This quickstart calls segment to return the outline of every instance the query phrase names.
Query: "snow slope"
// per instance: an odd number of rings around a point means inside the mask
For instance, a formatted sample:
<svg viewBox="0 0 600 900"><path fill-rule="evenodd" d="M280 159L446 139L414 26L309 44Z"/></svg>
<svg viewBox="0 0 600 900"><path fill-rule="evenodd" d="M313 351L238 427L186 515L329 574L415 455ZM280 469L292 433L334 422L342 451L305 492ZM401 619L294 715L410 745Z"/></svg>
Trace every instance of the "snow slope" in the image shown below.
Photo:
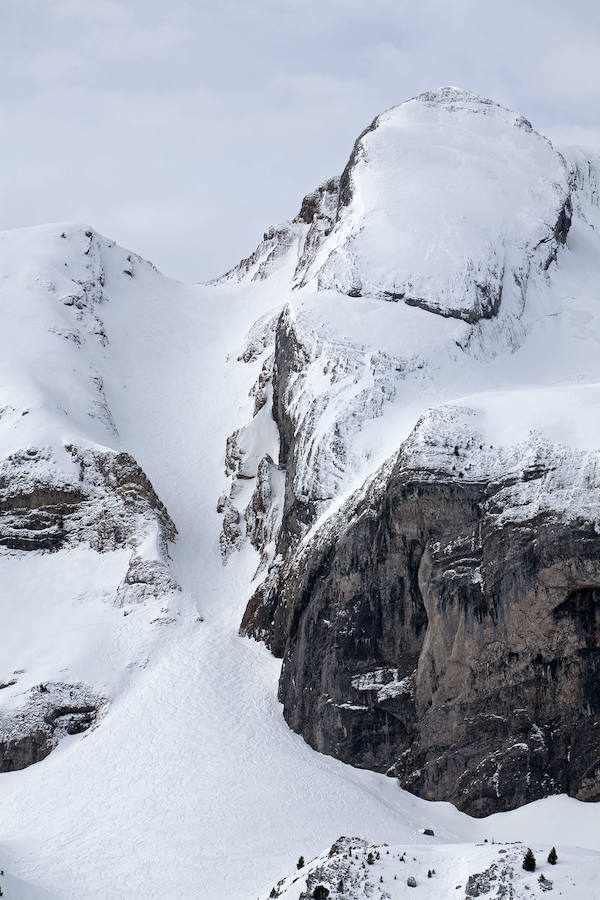
<svg viewBox="0 0 600 900"><path fill-rule="evenodd" d="M0 236L2 324L5 342L0 367L0 574L3 596L4 651L2 655L0 724L4 768L16 768L42 757L61 735L85 728L130 677L135 659L144 659L155 640L168 605L173 616L183 598L168 568L168 542L175 535L172 523L136 461L122 451L104 391L107 339L100 313L107 301L105 264L115 266L110 290L131 282L133 266L151 267L83 228L63 230L53 227L4 233ZM145 623L135 621L138 604L144 604Z"/></svg>

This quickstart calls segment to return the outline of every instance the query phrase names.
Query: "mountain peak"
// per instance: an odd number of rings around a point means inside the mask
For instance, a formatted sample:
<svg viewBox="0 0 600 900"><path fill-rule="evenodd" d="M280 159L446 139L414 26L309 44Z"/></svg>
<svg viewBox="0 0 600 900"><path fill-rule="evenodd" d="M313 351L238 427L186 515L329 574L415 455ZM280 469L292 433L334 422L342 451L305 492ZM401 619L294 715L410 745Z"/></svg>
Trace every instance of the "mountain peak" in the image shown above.
<svg viewBox="0 0 600 900"><path fill-rule="evenodd" d="M262 279L285 271L295 289L313 284L319 291L331 289L351 297L370 297L419 307L428 312L472 323L498 315L501 302L508 313L521 314L531 271L546 270L567 238L572 212L570 173L562 155L521 115L471 91L450 85L423 93L382 113L358 136L340 180L332 179L304 200L300 216L268 233L256 252L225 277Z"/></svg>
<svg viewBox="0 0 600 900"><path fill-rule="evenodd" d="M451 112L460 110L490 115L499 115L509 123L532 131L533 127L528 119L511 109L503 106L495 101L471 91L454 86L442 86L436 90L423 92L412 99L426 105L445 109Z"/></svg>

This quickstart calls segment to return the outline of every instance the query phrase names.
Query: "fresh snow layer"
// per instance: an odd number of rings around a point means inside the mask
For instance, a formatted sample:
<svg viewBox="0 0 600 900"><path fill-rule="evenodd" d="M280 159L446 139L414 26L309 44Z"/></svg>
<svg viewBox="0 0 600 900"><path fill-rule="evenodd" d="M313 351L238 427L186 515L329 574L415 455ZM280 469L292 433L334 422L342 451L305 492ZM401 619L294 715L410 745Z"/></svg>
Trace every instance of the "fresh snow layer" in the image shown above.
<svg viewBox="0 0 600 900"><path fill-rule="evenodd" d="M467 407L478 417L478 425L485 440L499 446L513 446L531 439L532 432L551 443L575 449L592 451L600 449L600 384L558 385L551 387L536 387L486 393L462 398L448 405Z"/></svg>
<svg viewBox="0 0 600 900"><path fill-rule="evenodd" d="M3 623L10 632L6 669L24 668L31 684L69 671L102 689L111 700L97 728L64 741L47 759L25 770L0 776L0 864L16 881L5 880L6 896L81 900L89 898L214 897L242 900L261 896L304 855L309 860L343 833L395 844L422 842L421 827L433 827L440 842L463 844L488 837L600 849L599 809L560 796L484 821L471 820L446 804L430 804L399 790L395 781L319 756L285 726L276 698L279 663L261 646L237 635L258 556L248 549L221 564L216 501L225 484L223 460L227 435L251 421L254 402L247 394L270 348L249 363L238 360L254 322L279 310L290 297L287 272L251 285L187 286L167 280L146 263L83 228L51 226L0 235L1 303L8 336L0 383L6 414L1 453L29 446L52 446L58 459L65 441L128 452L140 463L176 524L180 535L171 550L173 574L184 590L170 601L168 614L142 603L126 616L109 600L127 562L119 556L83 549L0 558ZM600 382L597 237L579 223L559 259L550 290L544 278L534 287L524 324L501 320L476 339L474 353L463 358L456 344L466 337L466 324L401 305L307 290L298 294L291 312L322 365L309 372L315 394L323 388L323 355L339 358L343 345L351 362L337 381L347 392L342 408L351 410L351 398L378 382L370 359L376 351L386 354L380 402L368 406L356 431L355 453L338 485L340 496L354 487L400 444L426 407L470 396L495 434L515 397L523 401L513 426L521 435L531 426L553 428L552 400L541 390L561 384L562 439L579 447L596 442L596 393L579 386ZM89 295L79 313L62 302L74 289L63 272L97 285L93 267L100 261L103 272L102 298ZM533 392L472 399L484 391L521 391L525 386ZM272 427L264 439L272 446Z"/></svg>
<svg viewBox="0 0 600 900"><path fill-rule="evenodd" d="M305 462L298 467L296 492L330 499L329 514L401 445L426 409L442 403L472 403L488 411L478 425L490 430L492 444L517 443L536 429L551 442L586 449L600 448L595 384L600 383L600 306L597 287L600 282L600 235L578 217L573 222L566 245L549 271L529 277L526 305L519 315L502 305L496 318L473 325L399 303L386 303L374 297L351 298L332 291L304 290L291 295L286 316L310 359L293 385L290 406L300 433L299 450Z"/></svg>
<svg viewBox="0 0 600 900"><path fill-rule="evenodd" d="M432 94L423 94L380 115L357 142L340 199L345 209L320 255L331 254L320 270L319 279L323 287L421 301L445 314L488 314L501 295L505 271L527 278L528 256L541 245L550 246L553 229L569 194L568 169L561 155L522 117L490 101L458 89L446 88Z"/></svg>

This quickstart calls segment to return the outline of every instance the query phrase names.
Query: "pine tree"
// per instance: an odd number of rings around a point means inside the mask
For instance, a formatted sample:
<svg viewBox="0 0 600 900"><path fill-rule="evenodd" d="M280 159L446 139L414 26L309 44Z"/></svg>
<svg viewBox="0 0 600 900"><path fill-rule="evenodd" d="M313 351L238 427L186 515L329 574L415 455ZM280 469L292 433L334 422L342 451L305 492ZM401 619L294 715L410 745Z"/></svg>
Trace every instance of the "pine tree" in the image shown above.
<svg viewBox="0 0 600 900"><path fill-rule="evenodd" d="M304 857L301 855L298 860L297 864L297 868L298 870L304 867L305 863Z"/></svg>
<svg viewBox="0 0 600 900"><path fill-rule="evenodd" d="M522 866L525 871L531 872L535 871L536 867L536 862L535 857L531 849L529 848L526 853L523 860Z"/></svg>
<svg viewBox="0 0 600 900"><path fill-rule="evenodd" d="M548 861L551 865L555 865L557 861L557 855L555 847L552 847L552 848L548 856Z"/></svg>
<svg viewBox="0 0 600 900"><path fill-rule="evenodd" d="M329 896L329 890L323 885L318 885L314 890L312 896L314 900L326 900Z"/></svg>

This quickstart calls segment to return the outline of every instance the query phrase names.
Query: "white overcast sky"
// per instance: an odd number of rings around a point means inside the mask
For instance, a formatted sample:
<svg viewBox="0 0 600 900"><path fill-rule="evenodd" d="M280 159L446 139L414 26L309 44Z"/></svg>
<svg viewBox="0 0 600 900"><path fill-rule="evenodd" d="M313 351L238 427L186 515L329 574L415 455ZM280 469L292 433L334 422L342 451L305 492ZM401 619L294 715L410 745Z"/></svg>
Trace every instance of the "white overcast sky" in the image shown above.
<svg viewBox="0 0 600 900"><path fill-rule="evenodd" d="M379 112L424 90L448 84L469 88L519 110L552 139L600 146L600 0L242 0L0 0L0 229L56 221L84 221L155 262L166 273L185 280L202 280L221 273L253 249L267 226L295 215L303 195L327 177L341 172L356 136Z"/></svg>

